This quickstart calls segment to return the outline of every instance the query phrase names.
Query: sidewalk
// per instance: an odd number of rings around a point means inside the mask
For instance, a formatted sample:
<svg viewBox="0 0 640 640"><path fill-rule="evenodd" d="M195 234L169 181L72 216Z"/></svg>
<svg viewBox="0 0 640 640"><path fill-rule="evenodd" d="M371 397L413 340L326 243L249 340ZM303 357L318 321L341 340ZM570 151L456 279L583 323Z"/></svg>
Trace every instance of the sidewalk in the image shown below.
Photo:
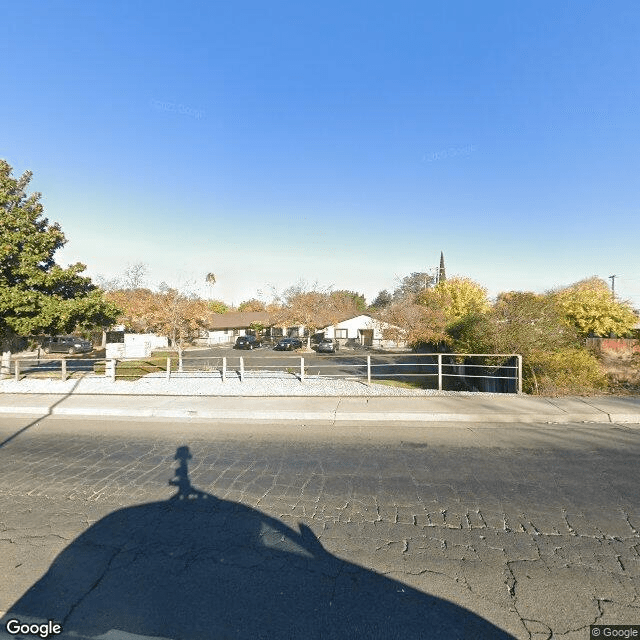
<svg viewBox="0 0 640 640"><path fill-rule="evenodd" d="M0 393L0 415L15 415L153 418L169 418L220 421L253 421L321 423L328 424L356 422L401 422L526 423L602 422L640 424L640 397L546 398L519 395L398 397L249 397L89 394L71 394Z"/></svg>

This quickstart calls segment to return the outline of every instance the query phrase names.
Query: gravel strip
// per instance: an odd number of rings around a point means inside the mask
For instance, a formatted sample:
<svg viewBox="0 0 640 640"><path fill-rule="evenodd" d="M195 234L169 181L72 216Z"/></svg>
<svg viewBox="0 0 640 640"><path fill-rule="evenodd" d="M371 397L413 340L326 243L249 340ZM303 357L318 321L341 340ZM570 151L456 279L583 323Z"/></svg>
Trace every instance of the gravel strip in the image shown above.
<svg viewBox="0 0 640 640"><path fill-rule="evenodd" d="M163 395L209 396L384 396L458 396L462 395L501 396L505 394L411 389L358 381L308 376L303 383L294 375L266 371L246 373L242 382L236 377L229 377L223 383L219 373L174 373L168 381L163 373L150 374L136 381L110 381L101 376L90 375L65 381L59 380L27 378L17 381L11 379L0 381L0 393L83 394Z"/></svg>

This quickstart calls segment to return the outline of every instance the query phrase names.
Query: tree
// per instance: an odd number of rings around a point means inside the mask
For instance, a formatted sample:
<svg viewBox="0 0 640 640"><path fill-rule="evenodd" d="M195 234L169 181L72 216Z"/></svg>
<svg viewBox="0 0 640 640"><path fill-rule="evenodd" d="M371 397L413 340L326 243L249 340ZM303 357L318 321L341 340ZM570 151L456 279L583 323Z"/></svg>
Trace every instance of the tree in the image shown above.
<svg viewBox="0 0 640 640"><path fill-rule="evenodd" d="M371 304L370 308L374 310L378 310L383 309L388 306L393 302L393 297L391 293L385 289L386 290L381 290Z"/></svg>
<svg viewBox="0 0 640 640"><path fill-rule="evenodd" d="M238 305L238 311L243 312L257 312L265 310L265 303L259 300L253 298L246 301L242 302Z"/></svg>
<svg viewBox="0 0 640 640"><path fill-rule="evenodd" d="M212 295L213 288L216 283L216 277L214 273L210 272L205 276L205 282L207 283L209 291L209 297L213 296Z"/></svg>
<svg viewBox="0 0 640 640"><path fill-rule="evenodd" d="M445 332L447 321L444 312L440 309L418 304L409 300L402 300L390 304L380 311L376 317L398 329L391 328L385 331L385 336L397 342L404 340L409 344L415 347L421 344L436 344L449 341L449 337Z"/></svg>
<svg viewBox="0 0 640 640"><path fill-rule="evenodd" d="M157 331L170 339L172 346L177 347L181 353L184 341L194 337L199 333L200 329L205 328L208 315L208 311L206 303L195 295L187 295L172 287L160 293L161 309Z"/></svg>
<svg viewBox="0 0 640 640"><path fill-rule="evenodd" d="M366 311L367 307L364 295L350 290L337 290L329 293L329 306L342 316L346 316L352 314L355 316L360 315Z"/></svg>
<svg viewBox="0 0 640 640"><path fill-rule="evenodd" d="M209 309L215 313L220 314L227 313L225 312L229 311L229 306L221 300L214 299L207 301L207 305Z"/></svg>
<svg viewBox="0 0 640 640"><path fill-rule="evenodd" d="M319 291L315 287L309 290L303 285L298 284L284 291L283 300L283 310L286 323L290 325L300 325L305 327L307 331L307 348L310 349L310 336L320 327L328 323L328 318L326 313L328 304L328 294L324 291Z"/></svg>
<svg viewBox="0 0 640 640"><path fill-rule="evenodd" d="M450 323L458 321L465 316L478 313L484 313L490 309L486 289L471 279L462 277L456 277L440 281L435 287L423 290L415 299L418 304L428 307L442 309L447 319Z"/></svg>
<svg viewBox="0 0 640 640"><path fill-rule="evenodd" d="M144 333L156 331L161 324L163 315L167 311L162 308L163 301L159 293L144 288L142 289L121 289L111 290L106 293L107 299L114 303L121 311L117 319L118 324L123 324L129 331Z"/></svg>
<svg viewBox="0 0 640 640"><path fill-rule="evenodd" d="M607 382L599 361L581 345L576 328L567 322L563 311L553 295L527 292L509 292L500 294L493 308L487 313L471 313L450 325L447 330L453 341L454 351L466 353L517 353L523 356L523 388L525 392L551 394L591 393L602 389Z"/></svg>
<svg viewBox="0 0 640 640"><path fill-rule="evenodd" d="M51 224L44 216L39 192L27 195L26 190L33 174L27 170L19 179L12 178L12 167L4 160L0 160L0 341L5 342L13 335L20 335L68 333L78 328L87 329L111 324L117 316L119 309L104 300L102 293L87 277L81 275L86 268L81 262L63 268L55 263L54 255L67 241L58 223Z"/></svg>
<svg viewBox="0 0 640 640"><path fill-rule="evenodd" d="M305 282L301 281L295 285L288 287L281 294L274 290L275 302L268 307L271 318L275 325L288 326L296 325L305 327L307 334L307 349L310 349L310 337L318 328L330 324L334 314L330 313L329 291L318 287L317 283L310 287Z"/></svg>
<svg viewBox="0 0 640 640"><path fill-rule="evenodd" d="M580 335L584 337L591 335L600 336L606 336L613 334L624 336L631 335L634 326L638 323L638 319L628 303L615 300L605 281L596 277L592 277L573 284L568 287L550 292L562 310L568 324L575 327Z"/></svg>
<svg viewBox="0 0 640 640"><path fill-rule="evenodd" d="M124 271L123 284L124 288L131 289L138 289L142 288L145 282L146 275L148 274L148 267L145 263L139 262L128 266Z"/></svg>
<svg viewBox="0 0 640 640"><path fill-rule="evenodd" d="M207 302L194 295L182 292L163 283L162 290L157 292L146 289L122 289L108 292L107 297L116 304L122 311L118 318L118 322L125 325L129 330L142 333L154 332L168 337L172 344L181 350L185 340L195 337L201 328L206 327L208 317L213 313Z"/></svg>
<svg viewBox="0 0 640 640"><path fill-rule="evenodd" d="M494 305L488 313L474 313L466 315L448 327L448 333L453 338L455 346L458 351L470 353L518 353L526 358L534 351L553 351L563 348L578 347L577 332L565 322L562 311L551 296L527 292L507 292L499 295Z"/></svg>
<svg viewBox="0 0 640 640"><path fill-rule="evenodd" d="M433 276L425 272L414 272L409 275L404 277L400 280L393 294L393 298L395 301L408 299L413 300L417 295L433 286L435 281Z"/></svg>

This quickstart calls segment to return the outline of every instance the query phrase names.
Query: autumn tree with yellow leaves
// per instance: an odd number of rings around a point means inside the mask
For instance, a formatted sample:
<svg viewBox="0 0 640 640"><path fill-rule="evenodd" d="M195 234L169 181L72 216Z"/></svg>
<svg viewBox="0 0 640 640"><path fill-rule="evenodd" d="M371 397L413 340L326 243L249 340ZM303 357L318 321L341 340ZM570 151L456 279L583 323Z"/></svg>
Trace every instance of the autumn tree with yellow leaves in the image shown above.
<svg viewBox="0 0 640 640"><path fill-rule="evenodd" d="M596 277L592 277L573 284L567 287L550 292L563 314L567 323L575 328L582 337L592 336L601 337L613 334L623 337L630 335L638 320L630 305L626 302L616 300L605 281Z"/></svg>

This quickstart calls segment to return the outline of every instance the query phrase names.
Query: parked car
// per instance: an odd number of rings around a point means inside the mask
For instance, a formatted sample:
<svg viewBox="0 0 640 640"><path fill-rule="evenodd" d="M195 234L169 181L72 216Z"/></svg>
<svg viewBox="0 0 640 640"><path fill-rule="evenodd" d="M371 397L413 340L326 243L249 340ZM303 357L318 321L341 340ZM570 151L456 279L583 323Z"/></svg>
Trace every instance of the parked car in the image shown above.
<svg viewBox="0 0 640 640"><path fill-rule="evenodd" d="M250 335L245 336L241 336L237 338L235 344L235 348L242 349L253 349L261 346L261 339L256 336Z"/></svg>
<svg viewBox="0 0 640 640"><path fill-rule="evenodd" d="M42 346L46 354L57 352L60 353L67 353L71 355L84 352L89 352L93 350L93 346L91 342L82 338L73 336L56 336L58 337L53 337L43 342Z"/></svg>
<svg viewBox="0 0 640 640"><path fill-rule="evenodd" d="M286 350L288 351L301 348L302 346L302 341L296 338L284 338L277 343L274 348L276 350Z"/></svg>
<svg viewBox="0 0 640 640"><path fill-rule="evenodd" d="M316 348L318 353L336 353L339 349L339 343L335 339L327 338L323 338L318 344Z"/></svg>

